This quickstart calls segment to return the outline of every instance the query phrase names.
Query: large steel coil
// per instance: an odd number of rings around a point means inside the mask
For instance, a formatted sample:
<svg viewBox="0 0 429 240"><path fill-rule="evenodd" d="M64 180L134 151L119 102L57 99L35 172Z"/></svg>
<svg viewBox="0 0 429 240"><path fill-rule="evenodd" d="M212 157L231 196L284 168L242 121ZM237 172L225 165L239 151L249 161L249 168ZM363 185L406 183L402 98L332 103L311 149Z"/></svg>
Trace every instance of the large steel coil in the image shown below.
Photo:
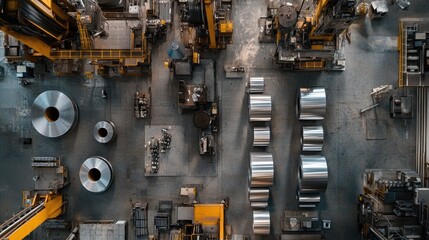
<svg viewBox="0 0 429 240"><path fill-rule="evenodd" d="M71 131L76 124L78 119L78 109L76 103L64 93L57 91L52 90L41 93L34 101L32 107L32 123L35 129L42 135L51 138L61 137Z"/></svg>
<svg viewBox="0 0 429 240"><path fill-rule="evenodd" d="M259 152L250 152L250 166L249 173L250 187L268 187L272 186L274 178L274 168L273 157L271 153Z"/></svg>
<svg viewBox="0 0 429 240"><path fill-rule="evenodd" d="M249 188L248 193L250 202L268 202L269 196L269 189L267 188Z"/></svg>
<svg viewBox="0 0 429 240"><path fill-rule="evenodd" d="M116 137L116 128L114 124L112 122L108 121L99 121L95 126L93 131L93 135L96 140L97 141L101 143L108 143L114 141Z"/></svg>
<svg viewBox="0 0 429 240"><path fill-rule="evenodd" d="M309 87L307 88L300 88L298 92L297 99L297 115L299 120L323 120L325 115L326 107L326 93L324 87Z"/></svg>
<svg viewBox="0 0 429 240"><path fill-rule="evenodd" d="M271 96L267 95L257 94L250 94L249 97L249 121L253 122L256 121L271 121L271 115L272 107Z"/></svg>
<svg viewBox="0 0 429 240"><path fill-rule="evenodd" d="M318 155L300 155L299 180L299 187L301 193L318 193L326 191L328 180L328 169L326 160L324 156Z"/></svg>
<svg viewBox="0 0 429 240"><path fill-rule="evenodd" d="M249 82L249 93L253 94L258 93L263 93L264 91L264 78L262 77L250 77Z"/></svg>
<svg viewBox="0 0 429 240"><path fill-rule="evenodd" d="M112 167L108 161L104 157L94 156L96 157L91 157L85 160L85 162L81 166L79 173L79 177L82 184L84 188L91 192L98 193L106 191L111 184L113 180L113 171Z"/></svg>
<svg viewBox="0 0 429 240"><path fill-rule="evenodd" d="M270 215L269 211L255 210L253 212L253 233L256 235L269 235L270 233Z"/></svg>
<svg viewBox="0 0 429 240"><path fill-rule="evenodd" d="M253 143L253 147L265 147L269 146L270 142L270 127L266 126L264 127L254 127L253 136L254 136Z"/></svg>
<svg viewBox="0 0 429 240"><path fill-rule="evenodd" d="M302 128L301 143L301 150L304 152L321 152L323 147L324 135L324 131L322 126L303 126Z"/></svg>

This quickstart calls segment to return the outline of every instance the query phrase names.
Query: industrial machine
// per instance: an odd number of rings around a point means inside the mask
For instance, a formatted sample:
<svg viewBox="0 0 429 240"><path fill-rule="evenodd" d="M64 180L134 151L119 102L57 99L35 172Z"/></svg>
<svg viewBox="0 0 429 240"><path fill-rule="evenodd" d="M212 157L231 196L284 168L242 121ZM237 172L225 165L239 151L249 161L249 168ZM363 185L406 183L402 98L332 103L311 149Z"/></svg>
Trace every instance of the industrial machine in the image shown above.
<svg viewBox="0 0 429 240"><path fill-rule="evenodd" d="M33 191L23 191L23 209L11 218L0 225L0 239L17 240L22 239L48 220L56 218L64 212L64 204L62 195L58 191L68 184L67 174L67 170L61 163L61 158L57 157L33 157L31 166L34 168L34 175L33 179L35 183Z"/></svg>
<svg viewBox="0 0 429 240"><path fill-rule="evenodd" d="M56 74L75 72L83 72L89 75L96 71L101 74L114 73L139 73L140 67L150 64L150 42L162 37L166 31L166 21L159 18L161 14L158 1L129 1L125 4L120 1L101 1L99 6L98 1L88 0L44 0L29 0L15 1L9 0L1 3L0 28L6 35L6 57L11 61L36 61L38 57L43 56L53 62L53 69ZM10 37L17 39L21 44L8 45Z"/></svg>
<svg viewBox="0 0 429 240"><path fill-rule="evenodd" d="M279 1L270 1L267 10L267 16L259 18L259 42L266 43L275 43L277 47L274 58L276 63L282 68L288 70L312 70L316 71L325 70L344 70L345 66L345 60L341 50L343 47L343 34L353 22L356 18L355 4L356 0L314 0L310 1L302 0L289 0L284 4L280 4Z"/></svg>
<svg viewBox="0 0 429 240"><path fill-rule="evenodd" d="M363 180L363 194L360 195L358 201L358 224L360 233L363 239L427 239L428 235L428 218L427 203L429 199L429 189L420 187L422 183L418 174L412 170L398 169L369 169L364 171Z"/></svg>

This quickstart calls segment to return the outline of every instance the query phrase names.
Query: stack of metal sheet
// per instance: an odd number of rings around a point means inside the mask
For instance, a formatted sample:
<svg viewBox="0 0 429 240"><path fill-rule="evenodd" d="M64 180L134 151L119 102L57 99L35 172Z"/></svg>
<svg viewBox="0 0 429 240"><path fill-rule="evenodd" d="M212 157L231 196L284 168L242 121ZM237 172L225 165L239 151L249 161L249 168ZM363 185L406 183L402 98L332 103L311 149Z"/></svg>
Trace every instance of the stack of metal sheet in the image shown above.
<svg viewBox="0 0 429 240"><path fill-rule="evenodd" d="M254 210L253 213L253 233L256 235L269 235L270 233L270 212L265 210Z"/></svg>

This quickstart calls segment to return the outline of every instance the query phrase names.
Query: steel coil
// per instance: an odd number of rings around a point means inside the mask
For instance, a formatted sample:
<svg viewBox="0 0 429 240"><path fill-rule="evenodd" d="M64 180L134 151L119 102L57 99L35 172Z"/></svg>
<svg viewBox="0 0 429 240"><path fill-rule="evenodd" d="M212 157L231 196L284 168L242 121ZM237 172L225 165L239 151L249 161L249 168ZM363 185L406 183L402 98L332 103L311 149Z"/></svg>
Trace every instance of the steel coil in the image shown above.
<svg viewBox="0 0 429 240"><path fill-rule="evenodd" d="M328 169L326 160L324 156L318 155L300 155L299 180L299 187L301 193L318 193L326 191L328 180Z"/></svg>
<svg viewBox="0 0 429 240"><path fill-rule="evenodd" d="M297 198L300 205L303 204L316 204L320 203L321 197L320 198L320 193L301 193L298 189L297 194Z"/></svg>
<svg viewBox="0 0 429 240"><path fill-rule="evenodd" d="M322 126L303 126L302 128L301 143L301 150L304 152L321 152L323 147L324 135L324 131Z"/></svg>
<svg viewBox="0 0 429 240"><path fill-rule="evenodd" d="M271 96L267 95L257 94L250 94L249 97L249 121L253 122L256 121L271 121L271 113L272 109Z"/></svg>
<svg viewBox="0 0 429 240"><path fill-rule="evenodd" d="M253 147L265 147L269 146L270 142L270 127L266 126L264 127L254 127L253 136L254 136L253 143Z"/></svg>
<svg viewBox="0 0 429 240"><path fill-rule="evenodd" d="M113 170L109 162L103 157L95 156L96 157L91 157L85 160L85 161L81 166L79 173L79 177L82 185L86 189L91 192L98 193L106 191L111 184L113 180Z"/></svg>
<svg viewBox="0 0 429 240"><path fill-rule="evenodd" d="M268 187L272 186L274 178L274 167L273 158L271 153L257 152L250 152L250 166L249 173L250 187Z"/></svg>
<svg viewBox="0 0 429 240"><path fill-rule="evenodd" d="M325 115L326 107L326 93L324 87L310 87L306 88L300 88L297 97L297 115L299 120L323 120Z"/></svg>
<svg viewBox="0 0 429 240"><path fill-rule="evenodd" d="M41 93L34 101L32 107L32 123L35 129L41 134L46 137L53 138L59 137L64 135L71 131L76 124L78 119L78 109L76 103L64 93L57 91L51 90Z"/></svg>
<svg viewBox="0 0 429 240"><path fill-rule="evenodd" d="M251 208L254 209L264 209L268 207L268 202L250 202Z"/></svg>
<svg viewBox="0 0 429 240"><path fill-rule="evenodd" d="M262 77L250 77L249 82L249 93L253 94L256 93L263 93L264 91L264 78Z"/></svg>
<svg viewBox="0 0 429 240"><path fill-rule="evenodd" d="M248 193L250 202L268 202L269 196L269 189L267 188L249 188Z"/></svg>
<svg viewBox="0 0 429 240"><path fill-rule="evenodd" d="M270 233L270 215L269 211L254 210L253 213L253 233L256 235L269 235Z"/></svg>
<svg viewBox="0 0 429 240"><path fill-rule="evenodd" d="M95 126L93 131L93 135L96 141L100 142L101 143L108 143L114 141L116 137L116 128L114 124L112 122L108 121L99 121Z"/></svg>

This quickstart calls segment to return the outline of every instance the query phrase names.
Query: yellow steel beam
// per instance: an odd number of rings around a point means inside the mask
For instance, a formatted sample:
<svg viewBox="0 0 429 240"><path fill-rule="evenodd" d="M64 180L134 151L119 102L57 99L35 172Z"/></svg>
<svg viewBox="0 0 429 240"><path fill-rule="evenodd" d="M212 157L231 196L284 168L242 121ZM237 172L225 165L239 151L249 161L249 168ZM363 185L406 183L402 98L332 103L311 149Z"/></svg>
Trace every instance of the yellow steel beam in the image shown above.
<svg viewBox="0 0 429 240"><path fill-rule="evenodd" d="M207 21L208 30L209 34L209 48L212 49L213 49L217 48L216 37L215 29L215 25L213 13L213 9L212 4L213 4L212 0L204 0L205 10Z"/></svg>
<svg viewBox="0 0 429 240"><path fill-rule="evenodd" d="M324 8L326 7L330 0L319 0L316 7L314 14L314 25L311 30L310 33L310 39L313 40L319 40L330 41L334 40L334 36L332 35L324 35L318 36L314 35L317 28L319 24L319 19L321 15Z"/></svg>
<svg viewBox="0 0 429 240"><path fill-rule="evenodd" d="M225 236L224 235L224 229L225 225L224 218L224 204L195 204L194 207L194 222L200 224L204 226L208 226L219 225L219 240L224 240Z"/></svg>
<svg viewBox="0 0 429 240"><path fill-rule="evenodd" d="M21 240L29 234L35 229L48 219L58 217L62 212L62 207L63 203L61 194L60 196L55 196L51 199L47 196L45 200L45 205L43 210L42 210L27 221L11 234L8 236L8 240Z"/></svg>
<svg viewBox="0 0 429 240"><path fill-rule="evenodd" d="M145 50L113 49L88 49L86 50L53 50L50 54L50 58L55 60L60 59L82 59L105 60L111 60L131 58L136 59L136 58L144 60L148 59L148 55Z"/></svg>

